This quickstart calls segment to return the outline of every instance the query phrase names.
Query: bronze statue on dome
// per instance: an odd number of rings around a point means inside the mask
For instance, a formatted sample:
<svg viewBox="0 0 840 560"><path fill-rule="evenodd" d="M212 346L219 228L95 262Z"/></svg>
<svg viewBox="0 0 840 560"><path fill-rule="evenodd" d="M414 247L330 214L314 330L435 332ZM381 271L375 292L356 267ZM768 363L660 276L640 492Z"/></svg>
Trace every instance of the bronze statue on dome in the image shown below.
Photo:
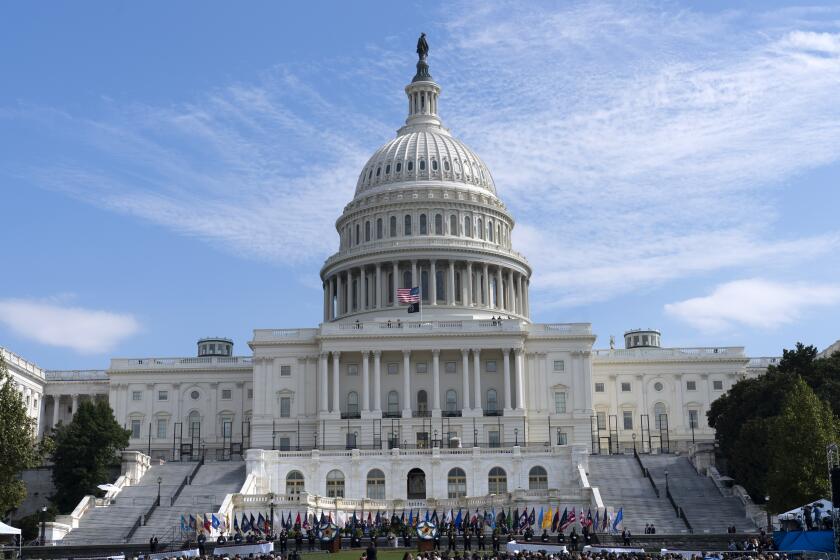
<svg viewBox="0 0 840 560"><path fill-rule="evenodd" d="M424 61L427 57L429 51L429 47L425 37L427 35L423 32L420 36L417 43L417 47L416 51L419 57L419 59Z"/></svg>

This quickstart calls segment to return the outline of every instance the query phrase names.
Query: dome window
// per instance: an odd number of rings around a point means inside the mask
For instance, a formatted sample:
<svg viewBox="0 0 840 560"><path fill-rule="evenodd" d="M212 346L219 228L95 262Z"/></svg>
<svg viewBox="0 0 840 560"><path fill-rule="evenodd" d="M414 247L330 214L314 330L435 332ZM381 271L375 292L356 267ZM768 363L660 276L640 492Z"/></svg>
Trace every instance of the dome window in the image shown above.
<svg viewBox="0 0 840 560"><path fill-rule="evenodd" d="M413 161L408 161L407 164L407 171L410 172L413 170Z"/></svg>
<svg viewBox="0 0 840 560"><path fill-rule="evenodd" d="M419 169L420 171L424 171L426 168L426 161L421 159L419 163Z"/></svg>
<svg viewBox="0 0 840 560"><path fill-rule="evenodd" d="M395 171L396 173L400 173L401 171L401 166L402 168L401 162L397 162L396 165Z"/></svg>
<svg viewBox="0 0 840 560"><path fill-rule="evenodd" d="M391 167L389 163L387 166L386 164L385 173L386 175L390 174L390 171Z"/></svg>
<svg viewBox="0 0 840 560"><path fill-rule="evenodd" d="M373 172L372 168L369 172L368 179L369 181L372 177Z"/></svg>
<svg viewBox="0 0 840 560"><path fill-rule="evenodd" d="M461 171L461 165L459 160L455 160L454 162L454 166L456 173L460 173Z"/></svg>
<svg viewBox="0 0 840 560"><path fill-rule="evenodd" d="M450 165L448 160L444 160L443 167L444 165L444 170L448 172L450 171Z"/></svg>
<svg viewBox="0 0 840 560"><path fill-rule="evenodd" d="M432 169L433 171L437 171L438 169L438 163L436 160L432 160Z"/></svg>
<svg viewBox="0 0 840 560"><path fill-rule="evenodd" d="M376 174L377 177L380 177L381 171L381 167L377 167Z"/></svg>

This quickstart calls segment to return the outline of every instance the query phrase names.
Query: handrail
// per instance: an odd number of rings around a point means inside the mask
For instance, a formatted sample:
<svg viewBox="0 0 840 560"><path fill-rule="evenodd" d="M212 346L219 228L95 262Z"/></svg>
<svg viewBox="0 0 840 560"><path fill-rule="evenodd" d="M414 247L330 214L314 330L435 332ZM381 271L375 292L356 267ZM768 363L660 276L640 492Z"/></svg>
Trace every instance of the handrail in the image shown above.
<svg viewBox="0 0 840 560"><path fill-rule="evenodd" d="M128 532L124 538L124 542L128 542L141 525L143 518L142 513L137 519Z"/></svg>
<svg viewBox="0 0 840 560"><path fill-rule="evenodd" d="M638 453L636 448L634 447L633 453L636 460L638 464L642 471L643 476L648 479L657 497L660 498L660 492L653 478L650 473L649 469L644 466Z"/></svg>
<svg viewBox="0 0 840 560"><path fill-rule="evenodd" d="M683 508L677 504L670 491L670 487L666 485L666 495L674 509L677 517L682 519L687 528L690 533L694 534L693 528L690 523L684 512Z"/></svg>
<svg viewBox="0 0 840 560"><path fill-rule="evenodd" d="M191 485L194 478L200 468L204 463L204 459L205 455L202 453L197 463L190 473L186 476L184 478L179 486L175 492L170 499L170 506L173 506L183 490L187 485Z"/></svg>

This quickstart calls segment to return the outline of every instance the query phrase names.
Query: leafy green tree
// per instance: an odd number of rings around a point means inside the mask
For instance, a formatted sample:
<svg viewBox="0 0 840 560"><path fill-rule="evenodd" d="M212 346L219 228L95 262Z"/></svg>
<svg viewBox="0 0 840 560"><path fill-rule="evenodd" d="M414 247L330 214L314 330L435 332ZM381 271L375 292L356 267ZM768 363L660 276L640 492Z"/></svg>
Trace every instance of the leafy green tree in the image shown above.
<svg viewBox="0 0 840 560"><path fill-rule="evenodd" d="M22 470L37 467L43 457L35 434L36 426L35 420L29 417L22 397L15 387L11 376L8 372L2 355L0 355L0 510L4 515L21 504L27 495L25 484L19 479L19 474Z"/></svg>
<svg viewBox="0 0 840 560"><path fill-rule="evenodd" d="M779 513L829 495L829 484L826 471L826 448L829 443L838 441L840 434L840 425L829 404L821 400L810 386L801 378L797 378L790 387L780 414L769 423L767 455L769 462L769 470L767 476L767 490L771 498L769 506L773 513Z"/></svg>
<svg viewBox="0 0 840 560"><path fill-rule="evenodd" d="M119 461L117 453L128 446L130 431L122 428L114 418L113 412L108 403L100 401L96 403L84 402L80 404L72 421L68 425L60 424L54 432L53 473L53 480L56 490L53 500L60 511L67 513L73 510L78 503L85 495L97 493L97 485L108 482L109 469Z"/></svg>

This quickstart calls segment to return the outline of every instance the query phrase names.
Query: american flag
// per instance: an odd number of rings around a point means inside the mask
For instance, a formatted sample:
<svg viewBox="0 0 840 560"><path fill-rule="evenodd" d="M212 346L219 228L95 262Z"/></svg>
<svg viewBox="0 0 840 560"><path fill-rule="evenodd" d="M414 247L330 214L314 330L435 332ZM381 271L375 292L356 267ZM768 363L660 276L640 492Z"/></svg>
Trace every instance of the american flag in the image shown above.
<svg viewBox="0 0 840 560"><path fill-rule="evenodd" d="M415 287L411 288L407 288L397 289L397 298L399 303L407 304L416 303L420 303L420 292L419 287Z"/></svg>

